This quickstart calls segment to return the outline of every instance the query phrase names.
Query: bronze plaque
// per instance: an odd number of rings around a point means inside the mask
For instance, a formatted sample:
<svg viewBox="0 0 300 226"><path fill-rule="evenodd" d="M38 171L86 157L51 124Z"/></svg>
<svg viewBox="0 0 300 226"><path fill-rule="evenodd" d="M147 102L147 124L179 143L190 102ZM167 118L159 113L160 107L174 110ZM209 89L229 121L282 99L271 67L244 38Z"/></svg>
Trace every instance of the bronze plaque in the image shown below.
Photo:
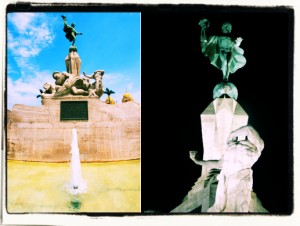
<svg viewBox="0 0 300 226"><path fill-rule="evenodd" d="M61 101L60 112L60 119L61 121L68 120L88 120L88 101Z"/></svg>

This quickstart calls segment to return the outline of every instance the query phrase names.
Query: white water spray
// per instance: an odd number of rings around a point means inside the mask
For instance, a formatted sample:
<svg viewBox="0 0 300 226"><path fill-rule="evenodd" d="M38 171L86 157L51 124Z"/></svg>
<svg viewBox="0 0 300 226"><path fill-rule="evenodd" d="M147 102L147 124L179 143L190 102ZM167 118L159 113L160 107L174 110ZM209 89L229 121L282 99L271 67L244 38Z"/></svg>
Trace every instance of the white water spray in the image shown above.
<svg viewBox="0 0 300 226"><path fill-rule="evenodd" d="M70 164L71 172L71 178L70 182L68 186L68 189L71 194L79 194L84 192L86 188L86 184L82 177L81 172L80 154L79 152L77 135L77 131L74 127L74 129L72 129L72 133L71 154L72 155Z"/></svg>

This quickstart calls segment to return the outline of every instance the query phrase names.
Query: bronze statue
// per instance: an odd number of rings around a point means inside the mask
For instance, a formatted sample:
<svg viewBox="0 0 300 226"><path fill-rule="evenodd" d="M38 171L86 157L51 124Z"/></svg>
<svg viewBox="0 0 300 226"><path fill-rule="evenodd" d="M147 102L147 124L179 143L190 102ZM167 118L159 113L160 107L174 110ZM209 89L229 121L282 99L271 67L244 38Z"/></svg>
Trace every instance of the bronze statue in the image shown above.
<svg viewBox="0 0 300 226"><path fill-rule="evenodd" d="M71 26L67 24L67 21L66 16L62 15L61 17L63 18L64 22L64 26L63 30L66 34L65 36L71 43L72 41L72 46L75 46L76 36L77 35L83 35L83 33L80 33L75 30L75 24L73 23L72 22Z"/></svg>
<svg viewBox="0 0 300 226"><path fill-rule="evenodd" d="M200 39L202 51L204 55L210 59L211 64L221 70L223 74L223 80L228 81L230 73L235 73L238 69L242 67L246 64L246 60L244 56L244 50L239 47L243 39L239 37L233 41L229 36L232 29L232 25L227 22L222 25L222 31L223 35L219 36L211 36L207 41L206 30L210 25L208 19L202 19L199 23L201 30L201 34Z"/></svg>

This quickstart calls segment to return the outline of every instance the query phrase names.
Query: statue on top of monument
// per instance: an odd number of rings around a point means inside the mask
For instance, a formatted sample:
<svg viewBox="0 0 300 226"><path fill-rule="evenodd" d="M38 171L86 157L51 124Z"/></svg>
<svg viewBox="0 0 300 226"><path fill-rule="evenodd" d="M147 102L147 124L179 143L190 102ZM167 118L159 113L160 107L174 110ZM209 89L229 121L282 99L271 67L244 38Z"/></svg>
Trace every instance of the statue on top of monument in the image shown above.
<svg viewBox="0 0 300 226"><path fill-rule="evenodd" d="M63 18L64 22L64 26L63 30L66 34L65 36L71 43L72 41L72 46L75 46L76 36L77 35L81 35L84 33L77 32L75 29L75 24L73 23L72 22L71 26L67 24L67 21L66 16L62 15L61 17Z"/></svg>
<svg viewBox="0 0 300 226"><path fill-rule="evenodd" d="M230 73L235 73L238 69L243 67L246 63L246 59L243 55L245 51L239 47L243 39L239 37L234 40L233 41L229 35L231 32L232 28L231 24L227 22L222 25L222 35L218 36L217 35L211 36L207 40L206 30L210 24L207 19L202 19L199 23L201 30L200 41L203 54L210 59L211 64L218 68L218 69L222 71L224 81L228 81Z"/></svg>

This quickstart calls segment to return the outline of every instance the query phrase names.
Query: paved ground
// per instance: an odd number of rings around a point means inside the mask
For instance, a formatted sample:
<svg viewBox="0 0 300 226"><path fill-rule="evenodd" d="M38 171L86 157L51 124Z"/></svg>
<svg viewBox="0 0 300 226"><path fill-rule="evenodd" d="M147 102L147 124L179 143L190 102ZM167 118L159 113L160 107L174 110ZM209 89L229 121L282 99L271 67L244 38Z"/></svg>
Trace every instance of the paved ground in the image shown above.
<svg viewBox="0 0 300 226"><path fill-rule="evenodd" d="M9 213L54 212L140 212L140 180L141 176L140 169L140 160L125 161L105 163L82 163L82 175L87 184L87 189L85 193L76 196L70 195L64 187L70 181L70 167L68 163L43 163L14 161L8 160L7 169L7 209Z"/></svg>

